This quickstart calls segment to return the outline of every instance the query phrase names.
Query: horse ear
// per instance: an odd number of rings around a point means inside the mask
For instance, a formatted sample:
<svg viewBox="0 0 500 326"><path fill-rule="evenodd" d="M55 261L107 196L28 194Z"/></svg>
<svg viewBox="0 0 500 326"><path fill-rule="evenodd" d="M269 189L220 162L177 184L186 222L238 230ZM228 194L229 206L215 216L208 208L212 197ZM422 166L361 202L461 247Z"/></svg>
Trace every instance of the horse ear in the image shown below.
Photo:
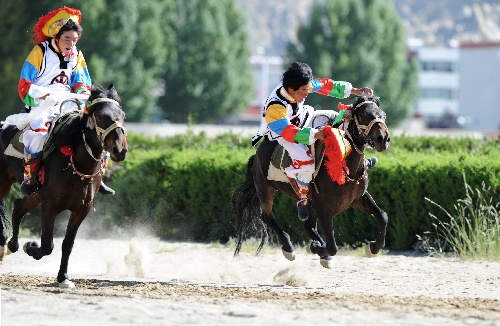
<svg viewBox="0 0 500 326"><path fill-rule="evenodd" d="M108 88L109 94L113 98L117 97L118 95L117 91L113 83L111 84L110 84Z"/></svg>

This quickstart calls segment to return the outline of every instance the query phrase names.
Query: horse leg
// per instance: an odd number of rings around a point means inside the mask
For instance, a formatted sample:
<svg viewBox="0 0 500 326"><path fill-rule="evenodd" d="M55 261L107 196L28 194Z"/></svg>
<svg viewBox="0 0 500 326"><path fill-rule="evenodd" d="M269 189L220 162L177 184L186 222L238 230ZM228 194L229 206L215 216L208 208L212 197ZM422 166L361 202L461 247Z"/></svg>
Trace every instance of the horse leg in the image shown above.
<svg viewBox="0 0 500 326"><path fill-rule="evenodd" d="M304 225L307 233L312 240L312 241L306 248L307 253L315 254L317 253L316 248L317 247L325 247L326 245L325 241L322 239L317 230L316 226L318 217L314 209L314 208L310 210L310 216L308 220L307 219Z"/></svg>
<svg viewBox="0 0 500 326"><path fill-rule="evenodd" d="M68 268L69 258L73 247L77 232L81 224L86 217L90 211L92 204L89 204L76 211L72 211L69 219L65 236L62 245L62 255L61 259L60 268L57 276L57 280L61 288L72 288L76 285L68 279Z"/></svg>
<svg viewBox="0 0 500 326"><path fill-rule="evenodd" d="M8 250L13 253L17 252L19 248L18 235L19 237L19 230L21 222L26 213L37 207L40 203L40 200L38 196L28 196L23 198L19 198L14 201L14 206L12 216L12 236L8 243Z"/></svg>
<svg viewBox="0 0 500 326"><path fill-rule="evenodd" d="M379 250L385 246L385 240L386 232L388 221L388 215L381 209L378 206L372 197L367 191L362 197L353 202L352 207L359 210L364 212L376 218L378 226L376 241L371 241L366 247L366 256L371 257L379 252Z"/></svg>
<svg viewBox="0 0 500 326"><path fill-rule="evenodd" d="M8 234L4 224L8 224L8 218L7 220L6 212L3 199L1 199L0 202L0 255L0 262L4 260L3 259L7 251L5 248L5 244L6 244L8 238Z"/></svg>
<svg viewBox="0 0 500 326"><path fill-rule="evenodd" d="M53 240L53 232L55 220L59 212L55 211L52 206L45 202L42 205L41 219L42 221L41 244L40 246L34 241L27 242L23 248L26 253L30 256L37 260L39 260L45 256L50 255L52 252L54 247Z"/></svg>
<svg viewBox="0 0 500 326"><path fill-rule="evenodd" d="M274 188L270 187L257 187L257 193L261 204L262 210L261 219L276 233L282 244L282 252L286 259L293 261L295 258L294 247L290 240L289 235L278 225L276 220L272 213L273 202L274 198ZM255 184L262 184L263 180L255 180Z"/></svg>
<svg viewBox="0 0 500 326"><path fill-rule="evenodd" d="M333 268L332 257L338 252L338 248L335 240L333 226L333 220L327 209L321 206L316 208L318 215L320 225L326 240L325 245L320 246L312 244L311 249L312 252L318 254L320 257L320 263L322 267L329 268Z"/></svg>

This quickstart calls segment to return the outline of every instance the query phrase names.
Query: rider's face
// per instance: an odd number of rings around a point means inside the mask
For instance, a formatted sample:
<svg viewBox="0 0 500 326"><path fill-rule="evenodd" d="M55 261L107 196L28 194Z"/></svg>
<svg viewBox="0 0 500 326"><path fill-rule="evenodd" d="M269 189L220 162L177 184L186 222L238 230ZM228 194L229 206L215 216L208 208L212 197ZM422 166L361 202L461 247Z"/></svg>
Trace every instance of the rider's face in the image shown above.
<svg viewBox="0 0 500 326"><path fill-rule="evenodd" d="M291 96L299 103L305 100L309 93L310 88L310 84L307 84L300 87L296 90L289 88L286 89L290 96Z"/></svg>
<svg viewBox="0 0 500 326"><path fill-rule="evenodd" d="M63 33L62 33L59 39L56 40L57 45L59 49L63 55L68 55L76 44L79 39L79 34L75 31L67 31Z"/></svg>

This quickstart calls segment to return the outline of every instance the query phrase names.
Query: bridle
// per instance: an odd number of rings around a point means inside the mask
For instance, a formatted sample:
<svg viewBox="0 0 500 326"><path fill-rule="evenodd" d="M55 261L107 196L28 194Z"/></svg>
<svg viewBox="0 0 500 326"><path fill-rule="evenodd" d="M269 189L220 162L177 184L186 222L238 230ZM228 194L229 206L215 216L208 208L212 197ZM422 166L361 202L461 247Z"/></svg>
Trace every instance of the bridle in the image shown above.
<svg viewBox="0 0 500 326"><path fill-rule="evenodd" d="M108 134L115 129L120 128L125 135L125 130L123 126L120 122L118 118L114 117L111 119L115 122L105 129L98 126L95 116L95 110L90 116L87 123L87 127L92 130L95 130L97 137L101 144L102 149L101 157L97 158L93 155L92 151L85 138L85 134L83 134L84 143L87 151L92 158L96 161L101 161L107 151L106 145L104 141ZM112 103L116 105L121 108L119 103L115 100L108 98L97 98L88 102L87 110L92 106L96 104L105 102Z"/></svg>
<svg viewBox="0 0 500 326"><path fill-rule="evenodd" d="M350 120L354 120L355 124L358 134L362 136L365 142L363 150L361 150L355 145L354 140L350 134L346 129L346 133L351 140L354 148L358 154L363 154L366 144L370 145L372 148L376 146L373 141L369 135L372 127L377 123L379 123L382 131L387 131L388 133L388 128L385 122L385 119L383 119L379 116L375 116L367 125L360 124L356 114L354 114L354 117ZM357 108L365 104L369 104L370 103L374 104L378 106L374 101L366 100L356 105L351 111L356 111Z"/></svg>

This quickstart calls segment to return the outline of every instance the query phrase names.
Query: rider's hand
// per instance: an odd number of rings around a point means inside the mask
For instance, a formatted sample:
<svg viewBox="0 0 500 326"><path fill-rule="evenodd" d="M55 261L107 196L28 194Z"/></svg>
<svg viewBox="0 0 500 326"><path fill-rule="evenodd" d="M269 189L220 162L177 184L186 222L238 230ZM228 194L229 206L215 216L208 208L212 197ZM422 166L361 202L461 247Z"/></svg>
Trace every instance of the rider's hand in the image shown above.
<svg viewBox="0 0 500 326"><path fill-rule="evenodd" d="M320 129L315 135L314 138L318 140L324 140L326 137L324 131Z"/></svg>
<svg viewBox="0 0 500 326"><path fill-rule="evenodd" d="M351 93L358 96L373 96L373 91L371 88L365 87L361 87L363 88L352 88Z"/></svg>

